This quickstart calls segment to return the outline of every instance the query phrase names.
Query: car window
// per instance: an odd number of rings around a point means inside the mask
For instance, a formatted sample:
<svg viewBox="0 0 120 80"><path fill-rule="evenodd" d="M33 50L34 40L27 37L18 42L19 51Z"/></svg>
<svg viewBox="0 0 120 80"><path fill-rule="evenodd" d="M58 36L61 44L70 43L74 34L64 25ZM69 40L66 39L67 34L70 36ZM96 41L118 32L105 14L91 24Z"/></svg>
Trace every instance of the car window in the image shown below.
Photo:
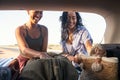
<svg viewBox="0 0 120 80"><path fill-rule="evenodd" d="M0 29L0 45L12 45L17 44L15 37L15 31L16 27L18 27L20 25L24 24L27 20L29 16L28 16L26 11L24 10L1 10L0 13L1 14L0 17L1 26ZM100 42L104 43L104 39L103 38L106 26L106 25L105 21L103 17L97 14L93 13L80 12L81 18L82 16L83 23L85 26L89 31L93 39L93 42L96 43L100 43ZM60 15L61 17L62 11L44 11L43 13L43 17L39 23L44 25L47 26L49 33L49 39L48 43L51 44L58 44L60 43L60 39L61 27L60 25L61 23L59 20ZM53 40L53 36L55 37Z"/></svg>

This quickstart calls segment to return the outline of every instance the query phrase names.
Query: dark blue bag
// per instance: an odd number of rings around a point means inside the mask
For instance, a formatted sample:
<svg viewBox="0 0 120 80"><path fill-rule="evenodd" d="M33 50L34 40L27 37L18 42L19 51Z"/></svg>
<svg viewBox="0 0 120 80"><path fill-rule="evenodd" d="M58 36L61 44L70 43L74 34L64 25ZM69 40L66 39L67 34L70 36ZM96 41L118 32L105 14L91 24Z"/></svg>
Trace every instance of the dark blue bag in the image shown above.
<svg viewBox="0 0 120 80"><path fill-rule="evenodd" d="M11 71L9 67L0 67L0 80L11 80Z"/></svg>

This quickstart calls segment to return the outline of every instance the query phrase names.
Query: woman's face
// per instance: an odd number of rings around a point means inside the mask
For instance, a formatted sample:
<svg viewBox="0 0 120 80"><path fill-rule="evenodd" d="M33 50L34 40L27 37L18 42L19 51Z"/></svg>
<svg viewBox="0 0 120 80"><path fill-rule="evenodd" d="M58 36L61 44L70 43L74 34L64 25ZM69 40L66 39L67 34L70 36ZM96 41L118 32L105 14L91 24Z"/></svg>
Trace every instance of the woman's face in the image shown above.
<svg viewBox="0 0 120 80"><path fill-rule="evenodd" d="M30 18L30 20L33 24L37 24L42 17L43 15L43 11L30 10L29 9L28 14Z"/></svg>
<svg viewBox="0 0 120 80"><path fill-rule="evenodd" d="M77 17L75 12L68 12L67 20L68 18L67 24L69 29L74 29L76 25L77 21Z"/></svg>

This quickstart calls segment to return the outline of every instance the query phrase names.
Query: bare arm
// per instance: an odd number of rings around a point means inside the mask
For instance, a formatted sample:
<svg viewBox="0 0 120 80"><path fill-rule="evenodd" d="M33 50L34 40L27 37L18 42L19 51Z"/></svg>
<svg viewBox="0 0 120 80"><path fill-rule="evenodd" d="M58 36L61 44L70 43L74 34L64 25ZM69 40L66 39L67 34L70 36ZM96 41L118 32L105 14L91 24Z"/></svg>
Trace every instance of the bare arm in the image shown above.
<svg viewBox="0 0 120 80"><path fill-rule="evenodd" d="M87 50L88 54L89 56L90 54L90 50L91 52L92 45L91 41L87 40L89 41L86 41L85 46Z"/></svg>
<svg viewBox="0 0 120 80"><path fill-rule="evenodd" d="M42 51L47 52L48 40L48 29L46 27L42 27L43 37L43 46Z"/></svg>

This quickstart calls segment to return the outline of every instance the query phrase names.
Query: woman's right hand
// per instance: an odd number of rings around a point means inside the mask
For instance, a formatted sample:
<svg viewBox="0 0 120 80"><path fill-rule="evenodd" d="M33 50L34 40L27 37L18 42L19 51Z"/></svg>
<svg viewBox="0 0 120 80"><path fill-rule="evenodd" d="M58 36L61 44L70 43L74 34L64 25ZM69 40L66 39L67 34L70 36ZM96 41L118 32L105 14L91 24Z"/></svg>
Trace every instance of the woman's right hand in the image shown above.
<svg viewBox="0 0 120 80"><path fill-rule="evenodd" d="M70 55L66 57L71 61L74 61L74 56Z"/></svg>
<svg viewBox="0 0 120 80"><path fill-rule="evenodd" d="M61 55L65 57L69 60L72 61L74 61L74 56L71 55L67 53L65 53L63 54Z"/></svg>
<svg viewBox="0 0 120 80"><path fill-rule="evenodd" d="M47 52L41 52L40 56L38 57L41 59L47 58L51 58L52 57L48 55Z"/></svg>

